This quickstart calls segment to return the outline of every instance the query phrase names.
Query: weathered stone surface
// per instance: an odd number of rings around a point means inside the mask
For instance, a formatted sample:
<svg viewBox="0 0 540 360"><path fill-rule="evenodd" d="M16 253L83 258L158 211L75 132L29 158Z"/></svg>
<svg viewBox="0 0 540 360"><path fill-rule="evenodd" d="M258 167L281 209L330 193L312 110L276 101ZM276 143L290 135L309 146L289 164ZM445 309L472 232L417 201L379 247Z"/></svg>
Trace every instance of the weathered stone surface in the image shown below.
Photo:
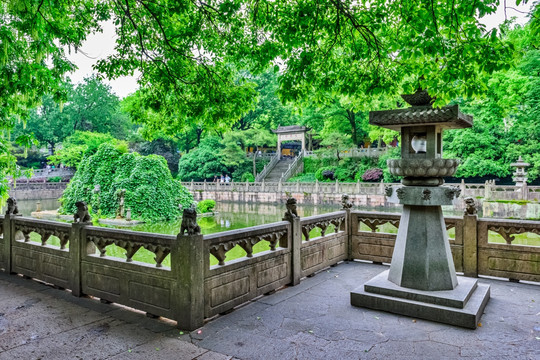
<svg viewBox="0 0 540 360"><path fill-rule="evenodd" d="M423 290L453 290L457 285L456 275L441 208L436 206L413 206L405 205L401 218L388 279L399 286Z"/></svg>

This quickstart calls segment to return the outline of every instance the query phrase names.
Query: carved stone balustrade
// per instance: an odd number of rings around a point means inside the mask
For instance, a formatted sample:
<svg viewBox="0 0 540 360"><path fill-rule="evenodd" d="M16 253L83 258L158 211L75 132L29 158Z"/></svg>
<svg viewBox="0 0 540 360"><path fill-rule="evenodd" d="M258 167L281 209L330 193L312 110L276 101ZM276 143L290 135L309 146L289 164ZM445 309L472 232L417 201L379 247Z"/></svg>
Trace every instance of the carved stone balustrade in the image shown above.
<svg viewBox="0 0 540 360"><path fill-rule="evenodd" d="M319 228L321 233L320 237L324 237L329 226L332 225L334 226L334 232L337 233L344 230L343 228L345 224L345 212L341 211L327 214L317 215L301 219L301 230L304 237L305 241L310 241L310 233L314 228Z"/></svg>
<svg viewBox="0 0 540 360"><path fill-rule="evenodd" d="M225 265L226 253L238 245L246 252L246 257L250 258L253 257L253 247L258 243L262 241L268 241L271 252L275 250L277 246L287 247L287 228L288 222L283 221L267 225L257 226L245 229L233 230L209 235L205 236L205 240L208 244L210 253L217 259L220 265Z"/></svg>
<svg viewBox="0 0 540 360"><path fill-rule="evenodd" d="M69 240L71 225L66 223L61 223L53 221L26 218L22 217L17 217L15 220L15 235L16 239L26 242L30 241L30 233L34 232L40 236L42 246L46 245L51 236L54 236L58 238L60 243L60 249L64 250Z"/></svg>
<svg viewBox="0 0 540 360"><path fill-rule="evenodd" d="M115 229L107 229L93 226L89 226L85 228L86 230L86 241L94 243L99 252L101 257L106 257L106 246L115 245L125 250L126 262L132 262L133 257L141 247L155 254L154 260L156 263L156 267L161 267L164 259L170 254L172 243L176 240L176 236Z"/></svg>

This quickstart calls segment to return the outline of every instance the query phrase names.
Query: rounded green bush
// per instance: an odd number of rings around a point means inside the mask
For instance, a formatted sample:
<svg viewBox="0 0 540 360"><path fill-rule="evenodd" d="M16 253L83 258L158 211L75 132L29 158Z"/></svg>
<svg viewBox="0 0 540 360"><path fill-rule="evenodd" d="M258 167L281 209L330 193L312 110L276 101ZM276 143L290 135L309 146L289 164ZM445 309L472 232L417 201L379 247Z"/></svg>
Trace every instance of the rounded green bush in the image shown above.
<svg viewBox="0 0 540 360"><path fill-rule="evenodd" d="M180 203L183 208L191 206L193 198L189 191L173 178L164 157L156 155L142 156L136 153L123 153L108 143L101 144L96 153L83 159L76 173L60 199L62 204L60 212L72 214L76 211L75 202L84 201L104 217L114 217L118 208L118 192L122 189L126 190L124 198L124 209L131 209L132 218L144 220L168 220L177 218L181 216Z"/></svg>
<svg viewBox="0 0 540 360"><path fill-rule="evenodd" d="M197 211L200 213L206 213L213 212L213 210L215 207L216 203L214 200L208 199L207 200L203 200L198 203L197 206Z"/></svg>

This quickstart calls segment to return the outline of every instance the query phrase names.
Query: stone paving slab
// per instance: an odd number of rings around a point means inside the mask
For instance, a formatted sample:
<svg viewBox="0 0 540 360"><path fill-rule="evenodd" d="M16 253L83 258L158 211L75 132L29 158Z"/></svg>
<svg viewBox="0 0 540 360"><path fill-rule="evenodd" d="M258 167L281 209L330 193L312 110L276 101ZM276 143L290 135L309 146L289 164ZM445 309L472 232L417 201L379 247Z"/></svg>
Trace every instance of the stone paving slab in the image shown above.
<svg viewBox="0 0 540 360"><path fill-rule="evenodd" d="M113 304L102 304L97 299L73 297L70 292L56 289L36 281L24 279L20 276L10 275L0 272L0 360L95 359L132 359L229 360L231 356L212 352L191 343L190 335L181 335L175 327L175 322L165 319L153 319L146 317L144 313Z"/></svg>
<svg viewBox="0 0 540 360"><path fill-rule="evenodd" d="M250 359L519 359L540 359L540 285L481 278L478 282L490 285L492 294L478 329L472 330L351 306L349 292L384 270L388 266L354 262L327 269L293 287L289 287L241 306L231 313L215 318L199 329L190 333L181 333L169 319L148 319L144 313L113 304L101 304L97 299L73 297L70 292L54 289L44 284L17 276L0 273L0 360L25 359L115 359L190 359L207 360Z"/></svg>
<svg viewBox="0 0 540 360"><path fill-rule="evenodd" d="M367 309L353 307L350 303L350 292L377 274L386 270L387 266L356 262L350 262L324 271L311 278L304 279L299 286L288 288L257 300L227 315L218 318L205 325L202 333L192 337L195 344L208 349L234 356L240 359L408 359L540 359L540 284L515 284L507 281L481 278L478 283L491 285L492 296L480 321L481 326L473 330Z"/></svg>

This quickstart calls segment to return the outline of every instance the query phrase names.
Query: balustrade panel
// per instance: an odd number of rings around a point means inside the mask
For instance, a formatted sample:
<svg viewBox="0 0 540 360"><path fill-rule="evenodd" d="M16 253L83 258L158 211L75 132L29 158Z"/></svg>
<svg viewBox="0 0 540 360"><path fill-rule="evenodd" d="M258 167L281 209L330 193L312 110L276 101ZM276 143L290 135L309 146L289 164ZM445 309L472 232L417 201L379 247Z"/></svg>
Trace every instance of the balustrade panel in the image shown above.
<svg viewBox="0 0 540 360"><path fill-rule="evenodd" d="M14 231L14 238L11 244L11 271L30 277L54 284L60 287L69 288L70 262L70 254L67 246L69 239L71 228L70 224L22 217L12 217L14 223L13 227ZM58 240L57 245L48 244L53 236ZM35 241L30 241L33 235Z"/></svg>
<svg viewBox="0 0 540 360"><path fill-rule="evenodd" d="M94 254L83 254L81 258L81 285L83 293L128 306L156 315L175 318L174 298L177 285L170 268L162 266L164 260L169 254L176 236L112 229L106 229L87 225L82 231L81 240L86 247L92 244L98 249ZM133 259L136 253L143 248L153 253L155 265L140 262ZM107 248L114 244L125 251L125 259L120 259L107 255Z"/></svg>
<svg viewBox="0 0 540 360"><path fill-rule="evenodd" d="M540 281L540 234L540 222L534 221L491 219L481 218L478 222L478 274L484 275L500 277L519 280ZM527 246L520 238L520 234L530 234L530 241Z"/></svg>
<svg viewBox="0 0 540 360"><path fill-rule="evenodd" d="M205 267L205 316L209 317L231 309L236 306L263 294L288 284L291 280L291 223L283 221L282 222L208 235L204 237L205 247L208 251L207 256L211 255L218 260L220 264ZM245 257L226 262L227 253L237 247L239 245L246 253ZM256 253L253 248L262 243L267 243L269 250Z"/></svg>
<svg viewBox="0 0 540 360"><path fill-rule="evenodd" d="M300 256L302 277L307 276L347 258L348 240L346 229L346 211L333 212L333 213L318 215L302 218L300 222L303 241L302 243Z"/></svg>

